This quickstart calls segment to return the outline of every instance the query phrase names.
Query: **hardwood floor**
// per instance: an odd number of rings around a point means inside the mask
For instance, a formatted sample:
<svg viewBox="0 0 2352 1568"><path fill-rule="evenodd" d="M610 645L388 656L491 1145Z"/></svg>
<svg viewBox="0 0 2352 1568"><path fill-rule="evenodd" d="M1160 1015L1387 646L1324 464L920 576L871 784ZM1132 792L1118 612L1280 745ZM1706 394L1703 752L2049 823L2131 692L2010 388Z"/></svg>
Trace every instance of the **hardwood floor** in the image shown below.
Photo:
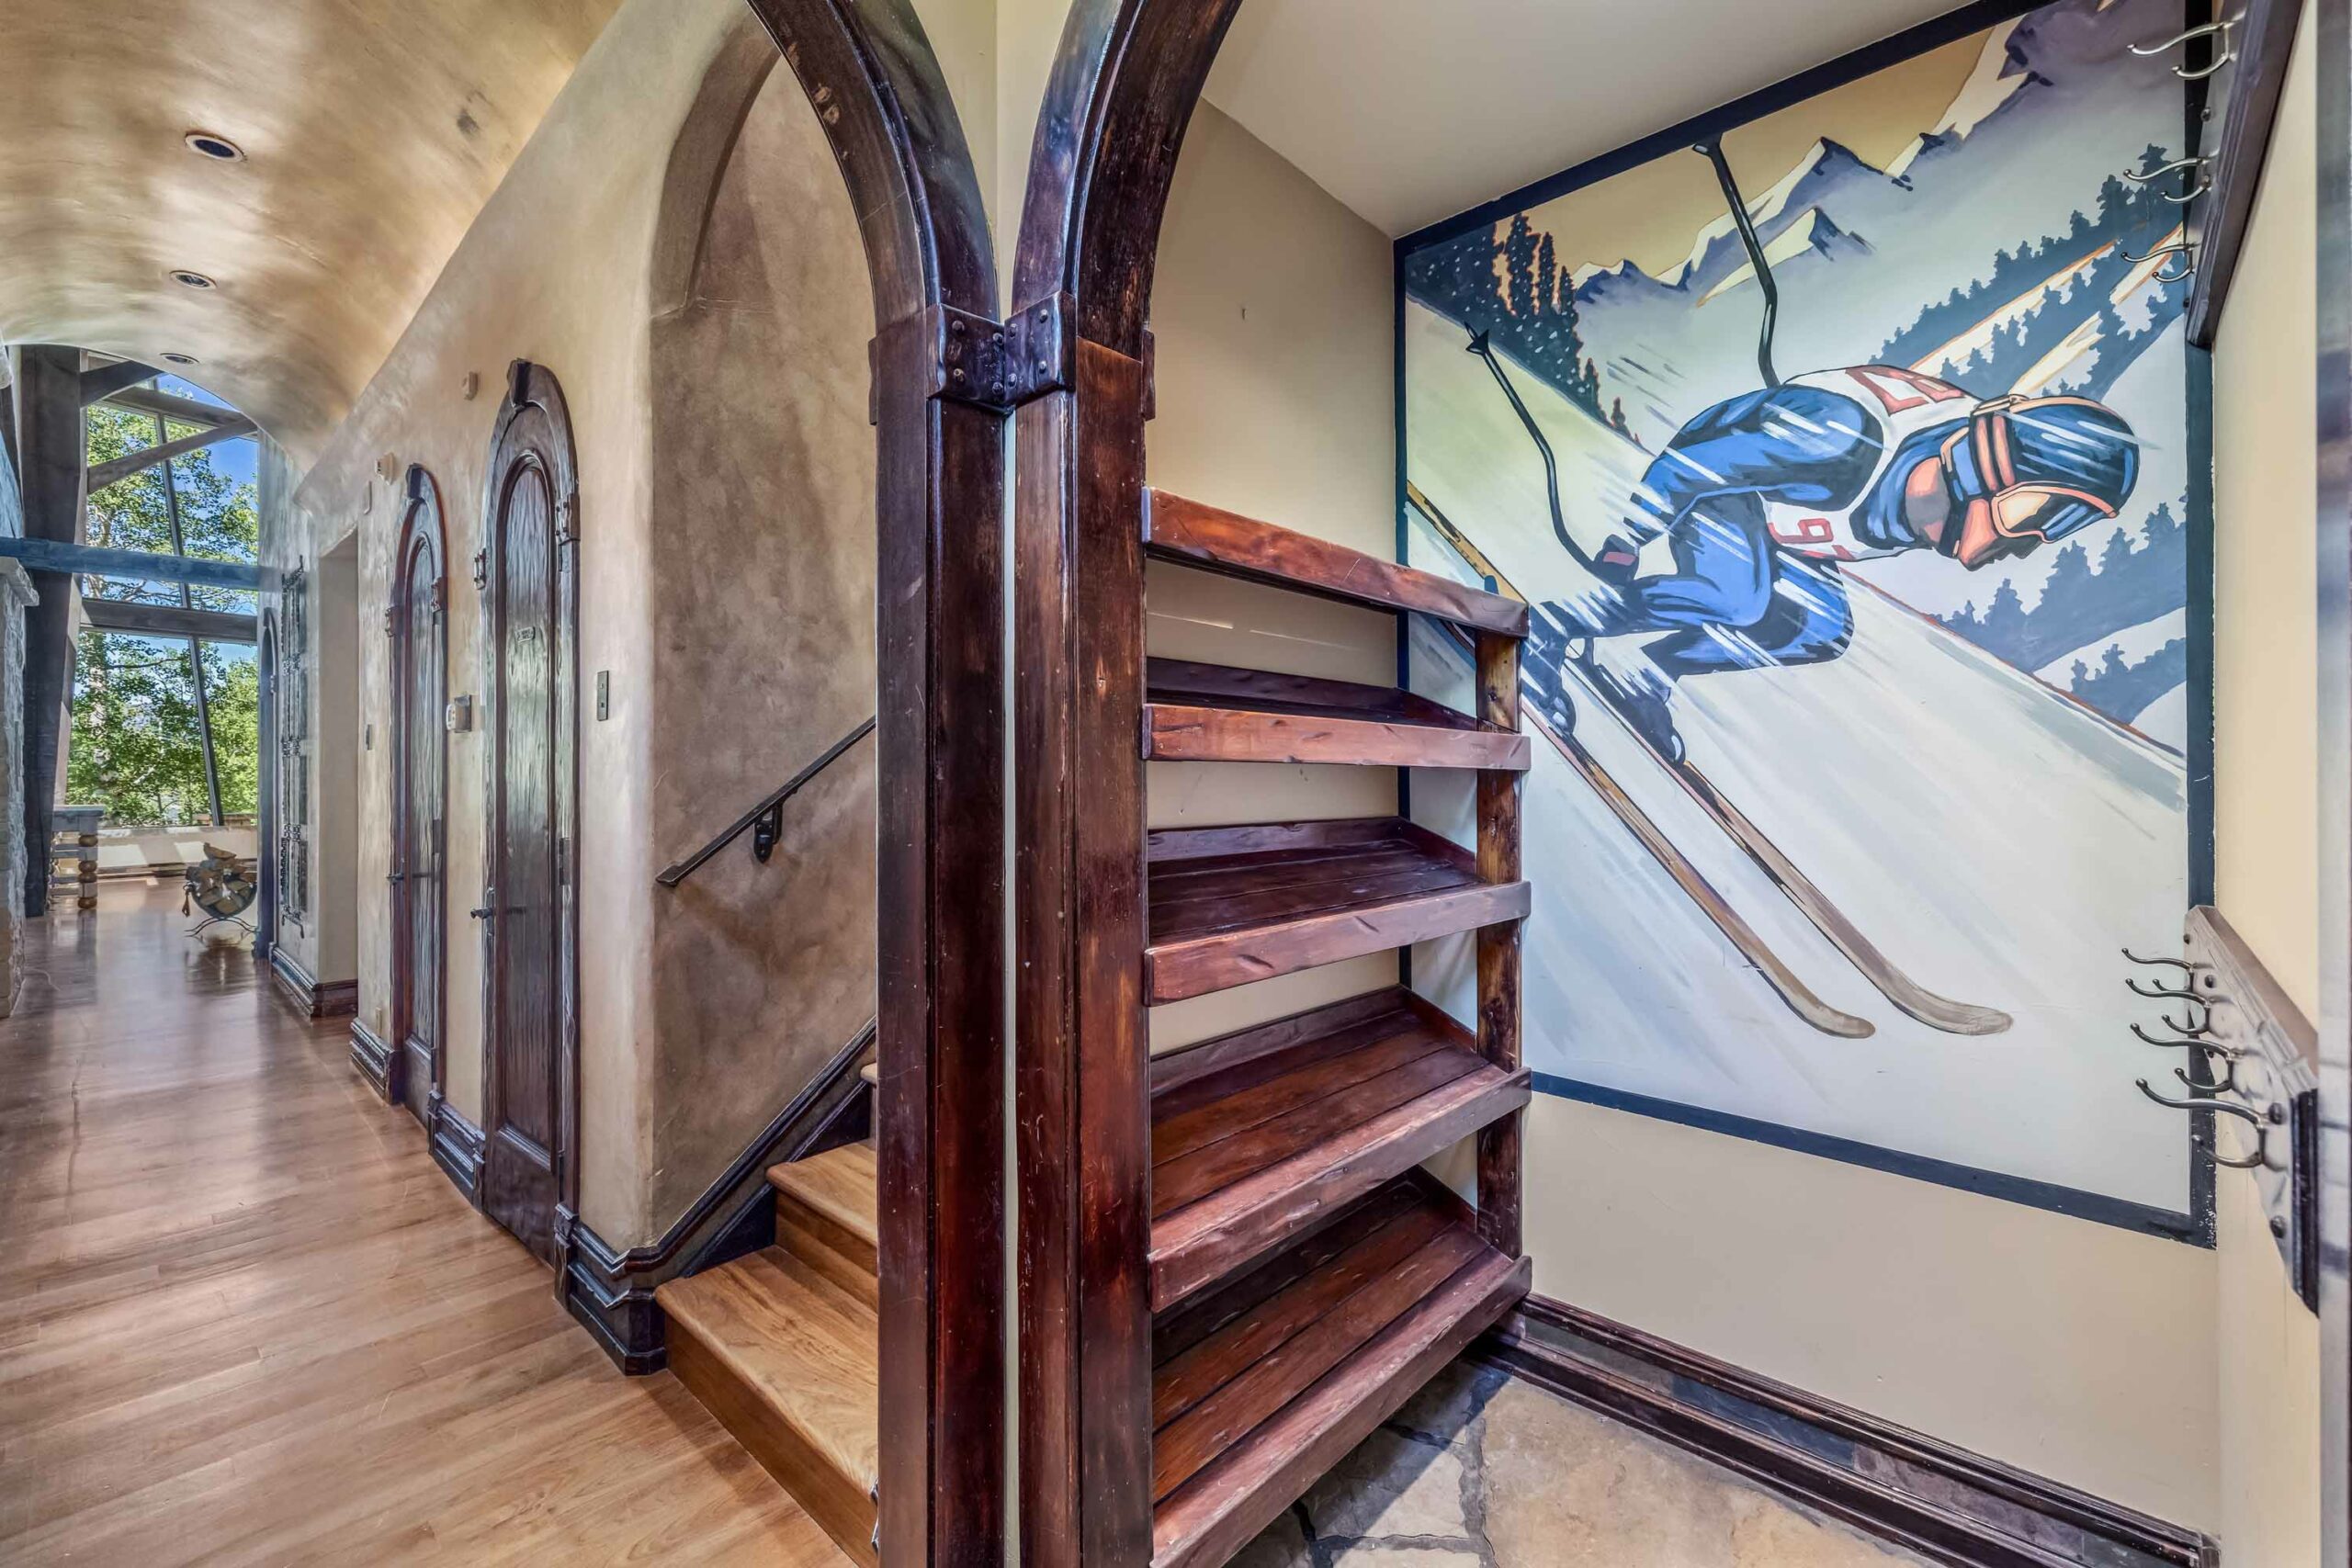
<svg viewBox="0 0 2352 1568"><path fill-rule="evenodd" d="M109 883L94 918L65 912L28 926L27 979L16 1017L0 1022L0 1235L8 1285L0 1294L0 1564L752 1562L829 1568L845 1562L820 1529L671 1375L625 1380L554 1303L546 1269L464 1201L431 1161L415 1121L373 1099L347 1064L345 1020L311 1023L272 997L245 951L203 947L185 935L177 888Z"/></svg>

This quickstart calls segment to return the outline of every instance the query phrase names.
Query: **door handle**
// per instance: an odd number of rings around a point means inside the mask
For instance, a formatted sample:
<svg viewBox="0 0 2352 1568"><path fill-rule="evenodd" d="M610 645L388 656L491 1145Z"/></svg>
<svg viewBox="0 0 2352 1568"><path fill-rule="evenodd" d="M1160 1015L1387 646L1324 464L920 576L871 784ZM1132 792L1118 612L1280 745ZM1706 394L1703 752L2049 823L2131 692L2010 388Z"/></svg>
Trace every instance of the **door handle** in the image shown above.
<svg viewBox="0 0 2352 1568"><path fill-rule="evenodd" d="M388 874L386 879L389 884L397 885L404 883L406 879L406 874L395 871Z"/></svg>
<svg viewBox="0 0 2352 1568"><path fill-rule="evenodd" d="M492 907L481 907L473 908L469 911L469 917L476 919L486 919L493 918L495 911Z"/></svg>

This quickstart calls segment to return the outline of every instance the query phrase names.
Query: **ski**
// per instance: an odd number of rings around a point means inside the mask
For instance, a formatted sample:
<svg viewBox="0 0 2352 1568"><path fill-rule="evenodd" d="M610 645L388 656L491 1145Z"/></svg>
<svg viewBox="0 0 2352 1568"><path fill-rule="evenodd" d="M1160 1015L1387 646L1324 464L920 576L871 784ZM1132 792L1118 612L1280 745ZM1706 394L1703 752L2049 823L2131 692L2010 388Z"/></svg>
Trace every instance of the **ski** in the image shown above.
<svg viewBox="0 0 2352 1568"><path fill-rule="evenodd" d="M1871 1036L1876 1031L1871 1021L1835 1009L1813 991L1778 955L1577 739L1556 731L1532 709L1523 716L1551 742L1623 825L1792 1011L1817 1031L1854 1040Z"/></svg>
<svg viewBox="0 0 2352 1568"><path fill-rule="evenodd" d="M1895 1007L1917 1020L1947 1033L1985 1035L2006 1032L2014 1021L2002 1010L1941 997L1916 982L1882 952L1696 765L1669 757L1625 716L1581 663L1568 662L1583 690L1610 713L1659 766L1667 772L1819 931Z"/></svg>
<svg viewBox="0 0 2352 1568"><path fill-rule="evenodd" d="M1805 917L1887 999L1909 1016L1946 1032L1977 1036L2005 1032L2014 1021L1998 1010L1946 998L1922 987L1885 956L1835 904L1696 766L1667 756L1623 713L1581 667L1564 660L1563 668L1575 668L1578 683L1701 807ZM1696 888L1674 864L1658 856L1671 875L1752 961L1764 954L1758 969L1806 1021L1829 1032L1855 1037L1850 1030L1827 1027L1775 976L1790 973L1743 921L1736 933L1724 923L1729 906L1670 843L1664 845L1697 882ZM1644 814L1638 827L1618 805L1619 797L1638 815L1639 808L1573 739L1557 736L1536 714L1530 715L1656 857L1660 852L1648 835L1663 836ZM1522 598L1502 578L1490 560L1418 488L1408 482L1408 502L1493 590ZM1789 981L1821 1012L1838 1020L1862 1022L1827 1007L1791 976Z"/></svg>

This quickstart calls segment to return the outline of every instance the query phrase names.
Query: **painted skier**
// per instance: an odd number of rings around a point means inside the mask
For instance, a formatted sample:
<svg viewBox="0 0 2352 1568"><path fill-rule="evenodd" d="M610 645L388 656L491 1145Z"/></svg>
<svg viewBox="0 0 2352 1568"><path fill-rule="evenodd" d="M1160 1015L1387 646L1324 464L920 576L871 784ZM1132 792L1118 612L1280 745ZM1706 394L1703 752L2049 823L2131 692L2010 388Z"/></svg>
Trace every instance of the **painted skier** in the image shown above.
<svg viewBox="0 0 2352 1568"><path fill-rule="evenodd" d="M1682 754L1668 707L1672 683L1692 673L1815 663L1840 656L1852 639L1852 610L1838 564L1928 549L1971 570L2030 552L2118 513L2136 481L2140 451L2130 426L2109 408L2085 397L2008 395L1981 400L1957 386L1901 367L1869 365L1808 374L1715 404L1685 424L1649 465L1634 495L1640 510L1594 552L1577 551L1609 591L1557 608L1594 637L1666 633L1643 649L1660 678L1632 683L1591 666L1611 701L1662 753ZM1641 547L1663 536L1672 565L1645 571ZM1487 346L1472 345L1502 376Z"/></svg>

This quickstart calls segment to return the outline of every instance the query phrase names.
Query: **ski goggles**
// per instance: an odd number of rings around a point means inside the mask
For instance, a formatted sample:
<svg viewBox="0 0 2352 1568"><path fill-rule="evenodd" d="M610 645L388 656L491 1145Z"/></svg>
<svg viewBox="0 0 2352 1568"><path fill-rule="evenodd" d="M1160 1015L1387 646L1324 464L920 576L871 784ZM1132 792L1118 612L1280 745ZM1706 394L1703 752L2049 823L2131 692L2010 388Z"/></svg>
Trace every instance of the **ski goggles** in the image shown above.
<svg viewBox="0 0 2352 1568"><path fill-rule="evenodd" d="M2045 480L2019 481L2016 470L2011 417L2015 410L2084 400L2007 397L1988 400L1972 412L1968 427L1947 439L1942 453L1972 498L1968 506L1970 523L1987 525L2002 537L2057 541L2100 519L2116 516L2116 507L2087 490Z"/></svg>

